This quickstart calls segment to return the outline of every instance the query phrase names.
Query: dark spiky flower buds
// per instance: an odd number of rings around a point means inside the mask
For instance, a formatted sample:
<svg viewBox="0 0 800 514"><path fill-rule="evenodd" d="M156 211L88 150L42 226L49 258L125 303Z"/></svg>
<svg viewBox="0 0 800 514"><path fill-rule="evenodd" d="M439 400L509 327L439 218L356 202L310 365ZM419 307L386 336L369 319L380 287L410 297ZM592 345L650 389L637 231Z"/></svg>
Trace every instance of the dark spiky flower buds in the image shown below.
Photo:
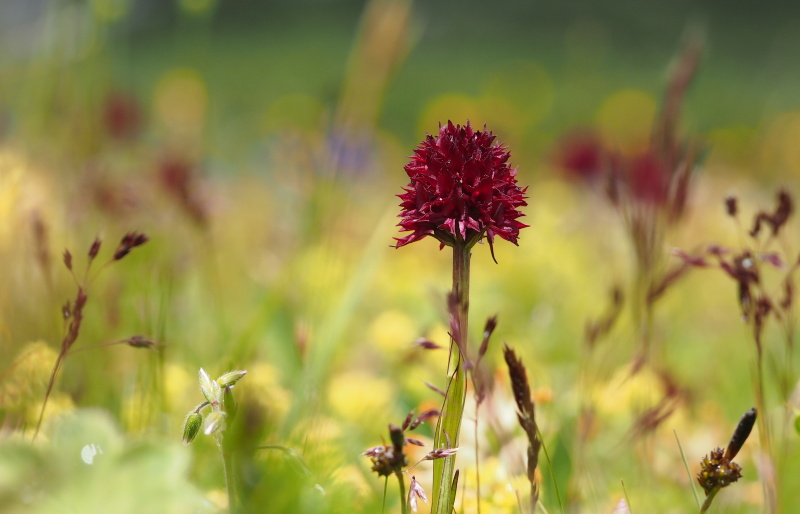
<svg viewBox="0 0 800 514"><path fill-rule="evenodd" d="M726 450L719 448L713 450L701 460L701 469L697 475L698 481L703 488L707 496L714 494L719 490L735 482L741 477L742 468L731 460L736 456L749 435L755 423L757 415L756 409L752 408L743 415L736 428Z"/></svg>
<svg viewBox="0 0 800 514"><path fill-rule="evenodd" d="M424 446L419 440L406 437L405 432L414 430L424 422L441 414L438 410L432 409L423 412L417 417L413 411L406 416L401 428L389 423L390 445L383 444L369 449L362 453L371 459L373 465L371 469L381 476L387 476L400 473L409 464L404 451L405 444L411 444L417 446ZM430 452L422 460L434 460L455 454L458 448L441 448Z"/></svg>
<svg viewBox="0 0 800 514"><path fill-rule="evenodd" d="M416 149L405 169L411 181L401 196L400 230L412 233L395 241L398 248L430 235L440 241L440 247L462 244L470 247L485 237L491 248L496 235L516 245L520 229L527 226L517 220L524 215L517 208L526 205L524 192L517 184L516 170L509 165L510 154L503 145L495 144L495 137L491 132L474 130L468 121L464 127L449 122L440 128L438 136L429 135Z"/></svg>
<svg viewBox="0 0 800 514"><path fill-rule="evenodd" d="M402 468L408 465L408 461L403 449L405 443L405 439L403 431L400 427L390 424L389 427L391 445L378 446L365 451L363 454L369 457L373 463L372 470L380 476L388 476L396 472L400 472Z"/></svg>
<svg viewBox="0 0 800 514"><path fill-rule="evenodd" d="M724 457L722 449L718 447L701 460L701 471L697 474L698 481L707 495L714 489L725 487L741 478L741 467L737 464Z"/></svg>

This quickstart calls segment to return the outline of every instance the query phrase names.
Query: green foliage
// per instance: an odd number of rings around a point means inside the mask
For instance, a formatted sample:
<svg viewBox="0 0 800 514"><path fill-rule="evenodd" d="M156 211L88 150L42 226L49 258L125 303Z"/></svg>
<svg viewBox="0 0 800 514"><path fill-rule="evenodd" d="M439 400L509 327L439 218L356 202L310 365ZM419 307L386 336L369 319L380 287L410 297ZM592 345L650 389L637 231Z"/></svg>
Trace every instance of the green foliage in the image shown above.
<svg viewBox="0 0 800 514"><path fill-rule="evenodd" d="M144 512L189 513L214 512L201 493L188 479L191 460L189 452L176 441L151 438L140 440L126 436L106 412L86 409L52 420L39 443L33 446L27 441L11 438L0 440L0 497L6 513L105 513L109 512L137 514Z"/></svg>

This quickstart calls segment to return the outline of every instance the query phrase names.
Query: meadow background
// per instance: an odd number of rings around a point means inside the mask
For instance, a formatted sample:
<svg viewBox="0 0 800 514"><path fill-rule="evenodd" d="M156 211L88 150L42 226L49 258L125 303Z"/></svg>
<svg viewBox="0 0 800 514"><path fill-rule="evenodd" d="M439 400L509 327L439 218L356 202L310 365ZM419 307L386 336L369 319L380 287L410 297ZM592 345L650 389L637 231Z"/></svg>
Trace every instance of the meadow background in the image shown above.
<svg viewBox="0 0 800 514"><path fill-rule="evenodd" d="M686 218L667 233L663 250L742 245L742 233L724 211L724 197L737 195L745 226L758 209L771 209L778 186L796 195L800 170L800 15L786 3L696 2L410 2L403 0L278 2L190 0L176 2L97 0L0 3L0 500L8 512L218 512L227 508L221 462L213 441L202 436L189 447L180 444L182 419L199 401L198 368L217 376L233 368L249 371L235 389L241 405L235 426L244 496L252 512L381 512L383 485L361 452L380 443L389 422L400 424L410 409L436 408L441 400L423 382L443 387L447 355L413 346L420 336L446 345L450 256L432 240L393 250L404 165L416 144L442 122L485 124L507 145L529 197L519 248L498 241L495 265L485 245L473 249L471 305L474 344L486 317L497 314L500 322L486 357L491 396L480 408L479 445L483 512L519 512L515 490L526 493L525 448L500 350L504 341L526 362L551 463L542 462L542 508L556 512L610 512L627 495L632 513L698 510L675 436L676 430L693 474L702 456L727 442L737 421L754 403L754 343L740 312L735 282L718 269L691 270L659 303L653 317L659 360L631 377L637 330L627 307L610 334L589 352L583 329L607 310L611 289L629 290L635 262L624 224L599 183L565 174L560 157L566 134L590 127L611 147L631 152L647 143L675 59L692 36L705 42L701 63L683 105L680 132L702 142L707 150L693 177ZM714 512L762 512L764 479L778 482L780 512L795 512L800 501L792 489L798 476L796 356L788 352L778 325L766 331L767 404L779 456L775 478L765 478L754 436L738 457L745 478L719 494ZM102 238L101 265L124 233L134 230L147 234L151 241L93 278L77 349L141 334L160 343L155 351L114 345L68 356L47 408L42 437L30 442L63 333L62 304L75 296L75 285L61 259L68 247L80 272L94 237ZM467 411L459 459L465 492L456 503L459 512L476 512L473 411ZM668 398L665 419L651 430L637 431L639 415ZM796 224L787 225L781 247L791 257L800 245ZM80 455L86 447L103 449L87 465ZM426 485L430 468L422 464L413 473ZM423 426L416 436L430 444L433 429ZM390 485L387 512L400 511ZM295 451L256 448L277 444Z"/></svg>

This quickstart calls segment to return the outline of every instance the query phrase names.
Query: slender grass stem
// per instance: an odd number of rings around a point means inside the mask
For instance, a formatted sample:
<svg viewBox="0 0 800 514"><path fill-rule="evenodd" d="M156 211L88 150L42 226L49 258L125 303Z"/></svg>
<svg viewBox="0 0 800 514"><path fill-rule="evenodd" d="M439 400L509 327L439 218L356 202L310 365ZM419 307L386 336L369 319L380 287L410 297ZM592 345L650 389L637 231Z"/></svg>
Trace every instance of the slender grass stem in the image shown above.
<svg viewBox="0 0 800 514"><path fill-rule="evenodd" d="M628 510L629 514L632 514L631 504L628 493L623 480L621 480L621 484L623 491Z"/></svg>
<svg viewBox="0 0 800 514"><path fill-rule="evenodd" d="M39 433L48 401L51 394L59 371L66 356L66 352L62 349L52 370L47 388L40 412L35 431L32 439L35 441Z"/></svg>
<svg viewBox="0 0 800 514"><path fill-rule="evenodd" d="M566 511L562 500L557 481L555 475L552 462L550 458L549 453L542 437L541 431L537 428L537 433L539 438L542 442L542 450L545 456L550 472L551 477L554 487L554 492L562 514Z"/></svg>
<svg viewBox="0 0 800 514"><path fill-rule="evenodd" d="M673 429L674 434L678 445L685 468L689 479L693 494L695 498L698 508L701 506L699 498L692 475L689 468L688 462L687 460L676 430Z"/></svg>
<svg viewBox="0 0 800 514"><path fill-rule="evenodd" d="M758 411L764 413L768 412L766 408L765 387L763 363L763 348L760 334L756 331L755 336L757 353L755 394L756 398L756 404ZM766 460L764 466L774 467L774 462L770 424L767 414L758 417L757 421L759 429L759 442L764 456ZM765 502L766 512L773 513L778 511L777 502L778 493L777 488L777 484L773 478L765 478L762 482ZM763 474L766 477L773 475L769 470Z"/></svg>

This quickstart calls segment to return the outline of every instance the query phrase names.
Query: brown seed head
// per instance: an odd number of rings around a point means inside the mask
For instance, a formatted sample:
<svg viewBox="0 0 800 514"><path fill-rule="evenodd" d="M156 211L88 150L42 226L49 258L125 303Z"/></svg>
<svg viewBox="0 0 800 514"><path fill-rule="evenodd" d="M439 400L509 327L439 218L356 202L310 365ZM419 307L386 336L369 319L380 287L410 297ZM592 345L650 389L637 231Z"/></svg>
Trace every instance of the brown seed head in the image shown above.
<svg viewBox="0 0 800 514"><path fill-rule="evenodd" d="M738 212L738 207L737 198L734 196L729 196L725 198L725 205L727 214L732 217L736 216Z"/></svg>
<svg viewBox="0 0 800 514"><path fill-rule="evenodd" d="M144 336L138 335L134 335L124 341L129 345L134 348L142 348L153 349L160 344Z"/></svg>
<svg viewBox="0 0 800 514"><path fill-rule="evenodd" d="M101 245L101 241L99 238L95 238L95 239L90 248L88 254L90 261L94 259L97 255L99 251Z"/></svg>
<svg viewBox="0 0 800 514"><path fill-rule="evenodd" d="M123 237L114 254L114 260L119 260L126 256L132 249L145 243L150 239L144 234L133 231L128 233Z"/></svg>

